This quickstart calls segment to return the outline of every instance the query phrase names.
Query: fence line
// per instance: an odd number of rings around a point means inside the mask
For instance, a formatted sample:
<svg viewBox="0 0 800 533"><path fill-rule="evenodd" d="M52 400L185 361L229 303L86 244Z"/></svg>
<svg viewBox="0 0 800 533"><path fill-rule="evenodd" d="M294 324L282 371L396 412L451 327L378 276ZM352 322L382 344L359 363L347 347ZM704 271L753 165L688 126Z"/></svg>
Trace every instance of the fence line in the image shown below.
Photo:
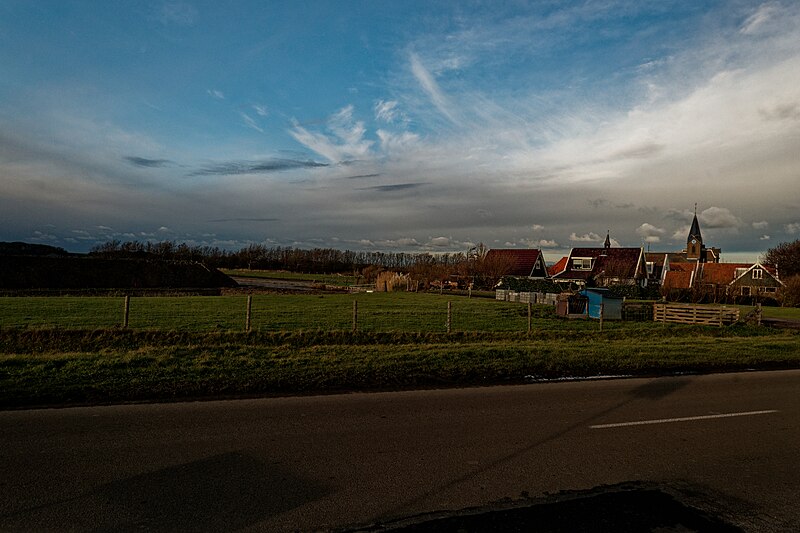
<svg viewBox="0 0 800 533"><path fill-rule="evenodd" d="M654 321L685 324L722 326L734 323L739 320L739 309L725 306L712 307L682 304L672 304L656 303L654 306Z"/></svg>

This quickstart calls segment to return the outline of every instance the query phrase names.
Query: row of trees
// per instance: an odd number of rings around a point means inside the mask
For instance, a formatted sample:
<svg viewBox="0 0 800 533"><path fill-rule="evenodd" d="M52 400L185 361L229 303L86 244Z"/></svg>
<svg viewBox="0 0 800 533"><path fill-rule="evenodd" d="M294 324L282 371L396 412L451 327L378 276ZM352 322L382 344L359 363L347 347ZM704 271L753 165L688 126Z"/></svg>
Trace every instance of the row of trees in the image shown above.
<svg viewBox="0 0 800 533"><path fill-rule="evenodd" d="M151 259L200 262L212 268L275 270L285 270L295 272L327 274L337 273L360 276L368 283L374 282L380 272L388 270L408 272L412 278L428 286L450 283L463 285L473 283L475 287L491 288L503 275L508 273L513 265L505 258L487 258L488 248L482 243L466 252L436 254L426 253L350 251L327 248L316 248L308 250L279 246L271 247L259 244L253 244L236 251L225 250L217 247L195 246L170 241L148 242L113 240L91 248L90 255L100 257Z"/></svg>

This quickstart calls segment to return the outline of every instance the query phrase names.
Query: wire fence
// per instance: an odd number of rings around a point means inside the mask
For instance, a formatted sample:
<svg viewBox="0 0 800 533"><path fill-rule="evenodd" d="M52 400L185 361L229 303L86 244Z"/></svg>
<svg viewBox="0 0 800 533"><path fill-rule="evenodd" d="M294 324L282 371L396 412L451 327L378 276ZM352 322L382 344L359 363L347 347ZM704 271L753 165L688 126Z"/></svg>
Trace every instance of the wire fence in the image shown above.
<svg viewBox="0 0 800 533"><path fill-rule="evenodd" d="M144 297L0 297L0 327L87 329L127 328L140 330L245 331L289 331L308 330L389 332L528 331L539 320L553 318L553 306L503 302L482 298L448 297L399 293L351 295L247 295L225 296Z"/></svg>

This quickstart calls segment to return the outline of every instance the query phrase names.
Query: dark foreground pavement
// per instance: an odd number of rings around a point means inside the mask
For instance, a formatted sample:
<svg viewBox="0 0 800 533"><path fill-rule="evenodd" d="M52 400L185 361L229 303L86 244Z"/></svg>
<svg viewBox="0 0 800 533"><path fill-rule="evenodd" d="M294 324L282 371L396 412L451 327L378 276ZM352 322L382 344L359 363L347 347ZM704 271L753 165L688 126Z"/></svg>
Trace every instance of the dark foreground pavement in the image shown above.
<svg viewBox="0 0 800 533"><path fill-rule="evenodd" d="M0 530L101 530L284 531L288 530L509 531L800 531L800 370L666 378L555 383L473 389L0 412Z"/></svg>

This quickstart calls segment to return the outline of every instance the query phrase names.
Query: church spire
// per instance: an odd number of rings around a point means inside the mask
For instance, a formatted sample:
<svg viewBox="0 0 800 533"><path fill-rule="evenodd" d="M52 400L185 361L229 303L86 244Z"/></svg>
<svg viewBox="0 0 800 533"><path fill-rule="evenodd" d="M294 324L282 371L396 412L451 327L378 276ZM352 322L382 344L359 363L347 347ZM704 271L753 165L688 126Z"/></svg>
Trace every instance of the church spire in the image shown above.
<svg viewBox="0 0 800 533"><path fill-rule="evenodd" d="M704 249L702 237L696 211L697 211L697 204L695 204L695 210L694 215L687 239L687 246L686 251L688 260L704 261Z"/></svg>
<svg viewBox="0 0 800 533"><path fill-rule="evenodd" d="M607 235L605 239L604 246L605 249L609 249L611 247L610 236L610 230L607 230Z"/></svg>

